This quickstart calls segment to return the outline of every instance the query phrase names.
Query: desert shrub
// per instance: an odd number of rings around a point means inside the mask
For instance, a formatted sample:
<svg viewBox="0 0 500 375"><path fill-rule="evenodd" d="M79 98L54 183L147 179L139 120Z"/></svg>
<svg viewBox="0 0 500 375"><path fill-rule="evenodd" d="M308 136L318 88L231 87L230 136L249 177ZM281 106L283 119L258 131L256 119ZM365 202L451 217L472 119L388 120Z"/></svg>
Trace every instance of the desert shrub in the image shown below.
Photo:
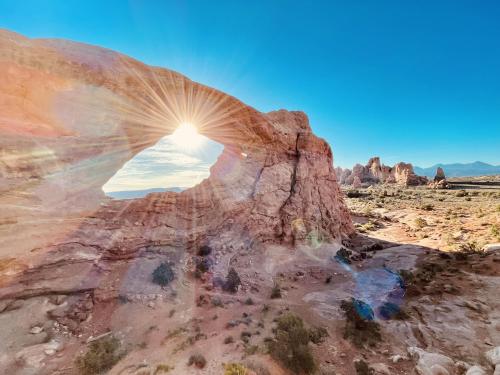
<svg viewBox="0 0 500 375"><path fill-rule="evenodd" d="M257 345L246 345L244 351L246 356L250 356L256 354L258 352L259 348Z"/></svg>
<svg viewBox="0 0 500 375"><path fill-rule="evenodd" d="M270 298L273 299L278 299L282 297L281 292L281 291L280 287L278 283L275 283L271 291Z"/></svg>
<svg viewBox="0 0 500 375"><path fill-rule="evenodd" d="M171 281L173 281L175 276L172 267L167 263L162 263L153 271L152 276L153 282L159 285L164 286L168 285Z"/></svg>
<svg viewBox="0 0 500 375"><path fill-rule="evenodd" d="M428 225L425 219L419 217L415 219L415 226L419 229L421 229Z"/></svg>
<svg viewBox="0 0 500 375"><path fill-rule="evenodd" d="M238 274L235 270L234 268L230 268L230 269L227 276L225 281L223 287L224 290L232 293L237 293L238 289L241 284L241 280Z"/></svg>
<svg viewBox="0 0 500 375"><path fill-rule="evenodd" d="M247 375L249 371L246 367L241 364L235 363L231 363L229 364L225 364L224 367L225 368L224 375Z"/></svg>
<svg viewBox="0 0 500 375"><path fill-rule="evenodd" d="M91 343L86 353L76 358L76 365L80 373L84 375L100 374L111 369L123 356L124 352L120 351L120 341L113 336L108 336Z"/></svg>
<svg viewBox="0 0 500 375"><path fill-rule="evenodd" d="M500 239L500 228L497 224L493 224L491 227L491 231L490 229L492 236L493 236L498 239L499 237Z"/></svg>
<svg viewBox="0 0 500 375"><path fill-rule="evenodd" d="M294 314L288 313L277 319L277 326L274 332L274 338L267 341L268 350L271 356L293 372L298 374L301 373L309 374L314 373L317 367L309 346L310 337L309 332L304 326L302 319Z"/></svg>
<svg viewBox="0 0 500 375"><path fill-rule="evenodd" d="M197 257L194 259L195 263L195 272L194 274L196 278L200 278L203 274L209 271L213 263L211 259L206 257Z"/></svg>
<svg viewBox="0 0 500 375"><path fill-rule="evenodd" d="M202 245L198 250L197 255L203 257L210 255L212 253L212 249L211 247L207 245Z"/></svg>
<svg viewBox="0 0 500 375"><path fill-rule="evenodd" d="M314 327L310 329L309 330L309 337L310 341L316 344L319 344L323 342L325 338L329 336L328 331L323 327Z"/></svg>
<svg viewBox="0 0 500 375"><path fill-rule="evenodd" d="M357 375L369 375L374 374L374 370L368 366L368 364L363 360L358 360L354 362L354 363Z"/></svg>
<svg viewBox="0 0 500 375"><path fill-rule="evenodd" d="M227 344L225 345L229 344L234 343L234 338L231 336L227 336L224 340L224 344Z"/></svg>
<svg viewBox="0 0 500 375"><path fill-rule="evenodd" d="M352 298L349 302L345 300L341 302L341 308L344 312L346 319L346 324L344 330L344 338L350 340L355 346L362 347L366 345L375 346L382 339L380 331L380 327L378 323L374 321L374 313L370 306L363 301Z"/></svg>
<svg viewBox="0 0 500 375"><path fill-rule="evenodd" d="M434 207L432 204L428 203L424 204L422 204L420 208L423 210L427 211L431 211L435 208Z"/></svg>
<svg viewBox="0 0 500 375"><path fill-rule="evenodd" d="M464 261L468 260L469 256L476 254L480 252L480 248L478 244L473 241L462 244L460 244L457 250L453 254L454 258L459 261Z"/></svg>
<svg viewBox="0 0 500 375"><path fill-rule="evenodd" d="M253 299L249 297L249 299L248 297L245 301L245 305L254 305L254 303Z"/></svg>
<svg viewBox="0 0 500 375"><path fill-rule="evenodd" d="M211 298L211 302L214 307L224 307L224 304L221 298L216 296L214 296Z"/></svg>
<svg viewBox="0 0 500 375"><path fill-rule="evenodd" d="M245 343L248 343L250 339L251 335L252 336L251 332L246 331L242 331L240 335L241 340Z"/></svg>
<svg viewBox="0 0 500 375"><path fill-rule="evenodd" d="M188 366L190 366L194 364L196 367L201 369L205 367L206 365L206 361L205 357L201 354L194 354L190 356L188 362Z"/></svg>
<svg viewBox="0 0 500 375"><path fill-rule="evenodd" d="M162 364L158 364L156 367L155 372L154 370L154 375L162 374L163 373L167 373L174 369L175 368L168 365Z"/></svg>
<svg viewBox="0 0 500 375"><path fill-rule="evenodd" d="M346 196L349 198L358 198L363 196L363 193L362 193L357 190L353 189L354 190L349 190L346 192Z"/></svg>

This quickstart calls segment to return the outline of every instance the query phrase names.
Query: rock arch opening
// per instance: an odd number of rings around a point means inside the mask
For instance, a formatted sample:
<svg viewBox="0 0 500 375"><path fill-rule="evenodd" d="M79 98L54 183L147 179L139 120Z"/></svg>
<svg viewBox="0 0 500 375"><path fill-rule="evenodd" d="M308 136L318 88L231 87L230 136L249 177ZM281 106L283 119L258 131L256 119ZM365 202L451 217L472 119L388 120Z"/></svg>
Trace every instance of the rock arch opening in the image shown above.
<svg viewBox="0 0 500 375"><path fill-rule="evenodd" d="M163 137L154 145L141 151L122 166L103 186L103 191L107 196L117 199L124 199L141 198L152 192L161 192L168 191L179 192L195 186L210 175L210 168L214 165L224 148L222 144L202 135L193 133L185 126L181 125L178 131Z"/></svg>

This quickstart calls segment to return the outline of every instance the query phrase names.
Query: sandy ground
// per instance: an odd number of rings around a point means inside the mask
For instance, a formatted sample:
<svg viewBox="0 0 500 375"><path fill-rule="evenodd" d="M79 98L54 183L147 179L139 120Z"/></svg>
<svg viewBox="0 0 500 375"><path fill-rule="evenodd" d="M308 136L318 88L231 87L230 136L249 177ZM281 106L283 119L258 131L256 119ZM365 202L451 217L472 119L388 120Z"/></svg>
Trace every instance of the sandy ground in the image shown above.
<svg viewBox="0 0 500 375"><path fill-rule="evenodd" d="M181 248L160 247L148 250L136 258L98 262L93 255L75 247L58 258L58 267L38 266L31 271L31 279L3 288L2 293L12 292L20 295L36 281L37 293L0 301L0 365L7 374L78 374L74 358L85 353L92 338L109 333L119 339L124 355L108 374L157 374L168 365L170 374L223 374L223 363L241 363L254 368L257 375L289 373L266 352L266 338L272 337L276 319L284 314L293 313L301 317L307 327L325 327L330 335L320 344L309 344L318 365L318 374L355 375L354 361L362 359L380 374L415 374L416 361L407 354L407 347L418 347L430 352L446 355L454 361L485 365L484 352L500 344L500 298L496 298L500 285L500 254L478 251L486 244L500 242L500 189L495 186L477 186L441 191L424 188L413 189L380 186L358 190L358 197L346 198L359 232L349 245L354 255L365 255L347 265L334 257L342 245L322 243L320 237L295 247L261 244L244 251L214 249L214 269L198 280L192 273L192 254ZM399 285L396 276L402 270L412 271L418 281L396 302L405 315L402 319L377 319L383 339L375 346L360 348L344 337L346 318L340 303L353 297L365 301L376 311ZM173 263L176 277L166 288L151 282L151 271L165 259ZM218 276L224 277L229 265L237 271L243 283L236 294L225 292L213 284ZM86 313L77 325L60 323L56 312L77 305ZM202 354L207 362L203 370L187 364L192 354ZM455 254L465 246L476 250L463 259ZM280 286L281 298L270 298L274 284ZM63 288L79 277L79 288ZM420 281L418 274L426 271L426 281ZM401 355L400 359L393 362L393 355Z"/></svg>

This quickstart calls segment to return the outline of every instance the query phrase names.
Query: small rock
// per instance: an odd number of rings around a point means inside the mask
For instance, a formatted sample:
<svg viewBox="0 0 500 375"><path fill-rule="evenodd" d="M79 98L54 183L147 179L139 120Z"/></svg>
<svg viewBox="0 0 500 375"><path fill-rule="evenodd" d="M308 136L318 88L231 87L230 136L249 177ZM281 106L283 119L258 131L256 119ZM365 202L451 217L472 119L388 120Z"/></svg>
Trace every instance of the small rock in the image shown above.
<svg viewBox="0 0 500 375"><path fill-rule="evenodd" d="M487 375L486 371L483 368L479 366L475 365L475 366L470 367L467 371L465 375Z"/></svg>
<svg viewBox="0 0 500 375"><path fill-rule="evenodd" d="M486 352L485 355L486 358L492 366L495 366L500 365L500 346L498 346Z"/></svg>
<svg viewBox="0 0 500 375"><path fill-rule="evenodd" d="M37 326L35 326L31 328L30 331L31 334L38 334L42 332L43 331L43 327Z"/></svg>
<svg viewBox="0 0 500 375"><path fill-rule="evenodd" d="M470 301L465 301L464 304L464 306L468 308L477 312L481 312L482 310L481 306L477 303L474 303Z"/></svg>
<svg viewBox="0 0 500 375"><path fill-rule="evenodd" d="M468 363L461 361L458 361L454 364L456 371L455 371L458 375L465 374L467 370L471 367Z"/></svg>
<svg viewBox="0 0 500 375"><path fill-rule="evenodd" d="M493 244L488 244L483 247L482 250L485 252L499 252L500 250L500 243L491 243Z"/></svg>
<svg viewBox="0 0 500 375"><path fill-rule="evenodd" d="M399 355L394 355L390 357L390 359L393 363L397 363L404 360L403 356Z"/></svg>
<svg viewBox="0 0 500 375"><path fill-rule="evenodd" d="M46 349L45 348L44 353L47 355L51 356L55 354L57 352L53 349Z"/></svg>
<svg viewBox="0 0 500 375"><path fill-rule="evenodd" d="M438 364L435 364L430 367L430 373L433 375L450 375L449 371L442 366Z"/></svg>
<svg viewBox="0 0 500 375"><path fill-rule="evenodd" d="M153 302L149 302L148 305L148 307L153 308L155 307L155 303Z"/></svg>

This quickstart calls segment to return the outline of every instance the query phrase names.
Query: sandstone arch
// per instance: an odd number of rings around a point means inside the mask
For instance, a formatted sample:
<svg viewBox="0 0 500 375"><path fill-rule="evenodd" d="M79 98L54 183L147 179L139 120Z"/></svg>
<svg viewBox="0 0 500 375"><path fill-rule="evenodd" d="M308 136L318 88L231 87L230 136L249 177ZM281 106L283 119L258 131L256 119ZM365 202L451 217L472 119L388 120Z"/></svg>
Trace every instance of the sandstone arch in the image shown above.
<svg viewBox="0 0 500 375"><path fill-rule="evenodd" d="M141 236L150 240L186 238L188 242L202 240L208 236L228 230L236 230L247 233L249 238L265 241L303 241L311 231L319 231L326 239L339 241L354 232L336 180L332 162L332 153L327 143L313 134L304 113L281 110L264 114L219 91L194 82L179 74L168 70L149 66L115 52L92 46L60 40L29 39L7 31L0 31L0 79L3 83L0 89L0 181L4 195L0 203L13 208L2 213L2 220L13 225L19 224L23 215L34 217L41 215L111 215L102 207L102 185L128 160L143 149L156 143L160 138L173 132L180 121L192 121L198 125L202 134L224 145L224 151L212 168L210 177L198 185L181 193L152 194L121 209L118 220L123 227L139 222L150 228L162 228L160 232L150 229L143 230Z"/></svg>

